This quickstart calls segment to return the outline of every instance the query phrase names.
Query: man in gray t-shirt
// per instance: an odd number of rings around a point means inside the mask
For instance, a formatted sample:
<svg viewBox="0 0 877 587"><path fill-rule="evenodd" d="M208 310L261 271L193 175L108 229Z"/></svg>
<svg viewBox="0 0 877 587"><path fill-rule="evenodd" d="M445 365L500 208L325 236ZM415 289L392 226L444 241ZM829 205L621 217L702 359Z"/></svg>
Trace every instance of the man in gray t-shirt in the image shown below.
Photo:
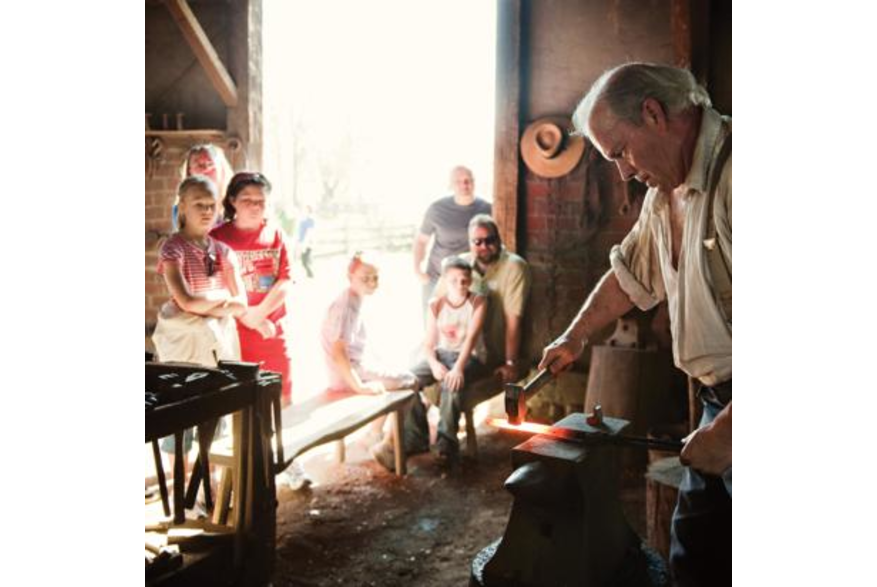
<svg viewBox="0 0 877 587"><path fill-rule="evenodd" d="M459 254L469 250L468 235L468 226L470 219L478 214L492 214L492 205L474 194L474 177L471 170L463 166L457 166L451 171L450 182L453 193L434 202L427 210L414 244L414 263L415 273L423 284L423 307L425 313L426 305L439 278L441 261L448 255ZM425 272L422 267L428 244L432 238L432 244Z"/></svg>

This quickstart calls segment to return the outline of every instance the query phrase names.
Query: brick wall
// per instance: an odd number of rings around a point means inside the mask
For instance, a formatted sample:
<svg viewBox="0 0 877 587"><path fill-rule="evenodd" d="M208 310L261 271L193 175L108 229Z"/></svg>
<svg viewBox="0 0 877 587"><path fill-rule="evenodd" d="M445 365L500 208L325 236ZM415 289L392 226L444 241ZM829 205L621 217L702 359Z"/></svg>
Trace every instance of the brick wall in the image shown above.
<svg viewBox="0 0 877 587"><path fill-rule="evenodd" d="M620 241L636 220L645 190L639 183L621 183L617 170L588 145L579 165L568 175L554 180L543 179L524 168L518 229L524 236L521 249L532 266L534 281L532 301L525 339L528 352L534 357L541 355L542 348L565 329L601 276L609 268L608 253L612 246ZM522 41L522 61L526 62L522 106L523 128L540 117L553 115L570 116L585 91L605 69L629 60L670 63L673 59L670 0L654 0L645 11L642 4L601 0L585 3L572 0L548 0L524 3L525 32Z"/></svg>
<svg viewBox="0 0 877 587"><path fill-rule="evenodd" d="M159 247L171 230L171 208L179 178L179 166L186 148L179 145L169 148L166 144L161 151L160 157L152 160L147 153L147 165L145 185L145 319L147 334L154 328L157 311L168 298L167 292L163 279L156 271Z"/></svg>
<svg viewBox="0 0 877 587"><path fill-rule="evenodd" d="M593 287L609 267L608 256L610 248L620 241L633 225L641 207L644 191L640 186L622 183L614 167L605 162L596 150L588 146L578 167L566 177L553 180L545 179L527 171L524 186L527 195L524 206L526 233L525 255L531 265L533 276L532 302L530 308L529 330L526 337L530 356L539 356L542 348L566 328Z"/></svg>

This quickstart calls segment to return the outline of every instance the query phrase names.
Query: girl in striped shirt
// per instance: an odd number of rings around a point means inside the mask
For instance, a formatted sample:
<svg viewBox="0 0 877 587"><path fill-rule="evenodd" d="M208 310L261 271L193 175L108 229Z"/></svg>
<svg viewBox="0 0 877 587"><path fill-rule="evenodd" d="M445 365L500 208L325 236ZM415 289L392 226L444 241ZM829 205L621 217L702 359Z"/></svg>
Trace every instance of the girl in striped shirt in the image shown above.
<svg viewBox="0 0 877 587"><path fill-rule="evenodd" d="M179 186L177 199L179 228L161 247L157 272L163 276L171 298L161 307L153 339L160 362L179 361L215 366L219 360L240 360L240 351L234 317L244 314L247 309L247 300L235 253L228 247L208 235L215 222L217 209L217 191L212 181L204 176L196 175L185 179Z"/></svg>
<svg viewBox="0 0 877 587"><path fill-rule="evenodd" d="M179 229L161 246L157 270L163 277L171 297L160 309L153 339L158 360L162 362L184 362L213 367L221 360L240 360L240 349L234 317L242 315L247 309L247 298L234 252L225 245L213 239L208 233L215 224L218 198L216 185L206 176L194 175L183 180L178 189L176 207L178 214ZM188 469L186 456L191 449L193 437L191 428L184 433L184 466ZM174 454L174 438L168 437L162 441L162 450Z"/></svg>

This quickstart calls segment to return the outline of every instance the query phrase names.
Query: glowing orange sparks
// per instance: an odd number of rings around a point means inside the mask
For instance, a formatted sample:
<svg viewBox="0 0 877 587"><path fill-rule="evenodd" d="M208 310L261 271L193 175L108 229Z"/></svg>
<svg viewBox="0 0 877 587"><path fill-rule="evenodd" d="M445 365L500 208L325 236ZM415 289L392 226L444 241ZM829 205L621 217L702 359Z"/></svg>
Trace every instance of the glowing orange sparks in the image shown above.
<svg viewBox="0 0 877 587"><path fill-rule="evenodd" d="M523 432L528 432L538 434L547 433L551 427L547 425L529 422L523 422L517 426L509 423L507 419L487 418L486 423L489 425L504 429Z"/></svg>

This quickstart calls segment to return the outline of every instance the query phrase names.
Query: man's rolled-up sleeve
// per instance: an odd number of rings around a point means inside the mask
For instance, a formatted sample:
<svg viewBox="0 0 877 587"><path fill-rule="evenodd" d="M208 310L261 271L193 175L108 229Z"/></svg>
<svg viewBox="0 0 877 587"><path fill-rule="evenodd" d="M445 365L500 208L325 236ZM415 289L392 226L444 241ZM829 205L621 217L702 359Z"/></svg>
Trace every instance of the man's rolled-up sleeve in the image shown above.
<svg viewBox="0 0 877 587"><path fill-rule="evenodd" d="M651 206L648 200L644 205L638 221L620 244L614 246L610 253L610 261L612 269L622 289L636 306L642 310L649 310L665 299L666 295L661 274L660 262L649 226Z"/></svg>

